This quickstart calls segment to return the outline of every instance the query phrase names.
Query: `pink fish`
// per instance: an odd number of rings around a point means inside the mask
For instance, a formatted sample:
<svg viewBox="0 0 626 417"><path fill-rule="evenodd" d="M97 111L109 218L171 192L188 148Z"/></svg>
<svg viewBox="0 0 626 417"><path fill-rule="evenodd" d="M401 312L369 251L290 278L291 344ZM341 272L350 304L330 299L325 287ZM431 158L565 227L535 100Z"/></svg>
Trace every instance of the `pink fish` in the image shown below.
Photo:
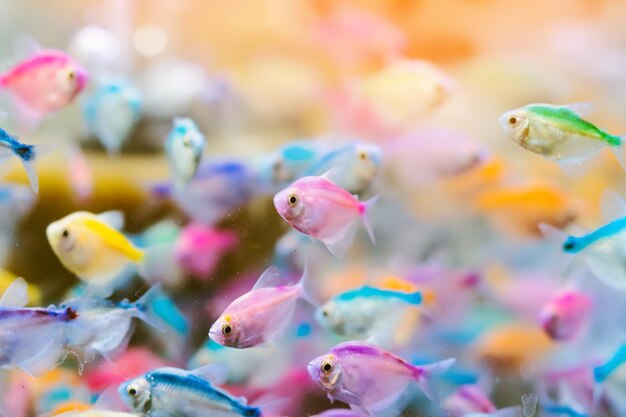
<svg viewBox="0 0 626 417"><path fill-rule="evenodd" d="M407 404L397 401L402 397L406 400L406 395L402 395L412 382L416 382L425 394L436 401L437 392L433 390L430 382L432 376L444 372L456 361L451 359L424 366L415 366L401 358L373 345L361 342L345 342L334 347L328 353L309 362L307 369L311 378L324 390L331 401L338 400L350 404L353 409L360 409L372 416L384 415L399 415Z"/></svg>
<svg viewBox="0 0 626 417"><path fill-rule="evenodd" d="M30 57L22 61L0 76L0 89L5 89L10 93L18 116L25 122L34 125L45 115L63 108L72 102L76 95L84 89L88 80L87 72L80 64L64 52L55 50L40 50Z"/></svg>
<svg viewBox="0 0 626 417"><path fill-rule="evenodd" d="M588 325L593 304L592 299L588 296L575 290L570 290L557 295L548 302L541 310L539 317L540 322L544 330L552 339L562 341L572 340L582 333Z"/></svg>
<svg viewBox="0 0 626 417"><path fill-rule="evenodd" d="M377 200L378 196L364 202L358 201L356 197L337 185L329 179L331 172L320 177L314 176L300 178L288 187L275 195L273 201L278 214L293 227L302 233L322 241L336 258L342 258L352 243L358 226L358 219L362 219L365 227L372 241L375 242L373 231L366 215Z"/></svg>
<svg viewBox="0 0 626 417"><path fill-rule="evenodd" d="M235 348L248 348L277 339L284 331L290 323L295 309L296 301L300 298L307 300L311 300L305 292L306 270L297 284L289 286L281 285L281 281L277 268L272 266L267 269L260 277L251 291L238 298L227 307L220 317L210 328L209 335L212 340L222 345Z"/></svg>
<svg viewBox="0 0 626 417"><path fill-rule="evenodd" d="M462 385L457 390L443 400L445 412L448 417L462 417L469 414L478 413L490 414L496 412L497 408L493 403L478 385Z"/></svg>
<svg viewBox="0 0 626 417"><path fill-rule="evenodd" d="M197 223L191 223L183 229L174 246L173 251L176 262L191 275L197 278L205 279L212 275L219 260L225 252L234 248L238 242L236 234L230 231L226 231L220 230Z"/></svg>

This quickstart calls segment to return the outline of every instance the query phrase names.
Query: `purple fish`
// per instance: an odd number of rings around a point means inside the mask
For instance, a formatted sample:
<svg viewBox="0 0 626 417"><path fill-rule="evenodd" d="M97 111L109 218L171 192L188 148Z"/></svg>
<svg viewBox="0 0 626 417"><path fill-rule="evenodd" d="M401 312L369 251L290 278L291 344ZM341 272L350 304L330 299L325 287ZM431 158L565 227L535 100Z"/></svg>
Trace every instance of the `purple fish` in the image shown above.
<svg viewBox="0 0 626 417"><path fill-rule="evenodd" d="M326 392L331 402L336 399L349 404L356 409L361 409L373 416L389 412L390 408L396 407L398 416L406 404L399 404L410 383L416 382L428 397L436 401L437 392L431 388L430 384L432 376L443 372L453 364L456 360L450 359L424 366L415 366L401 358L378 347L362 342L351 341L339 344L330 350L328 354L319 357L309 362L307 369L311 378Z"/></svg>
<svg viewBox="0 0 626 417"><path fill-rule="evenodd" d="M309 299L305 291L306 270L298 283L294 285L282 285L277 268L272 266L267 269L258 280L252 290L232 302L225 310L220 317L210 328L209 335L212 340L222 345L235 348L247 348L274 340L282 334L291 321L298 298Z"/></svg>
<svg viewBox="0 0 626 417"><path fill-rule="evenodd" d="M358 201L356 197L330 180L331 171L320 177L314 176L303 177L275 195L273 201L278 214L293 227L299 231L323 242L335 257L342 258L353 241L358 225L358 220L362 219L372 241L375 241L373 232L366 215L379 197L375 197L365 202Z"/></svg>

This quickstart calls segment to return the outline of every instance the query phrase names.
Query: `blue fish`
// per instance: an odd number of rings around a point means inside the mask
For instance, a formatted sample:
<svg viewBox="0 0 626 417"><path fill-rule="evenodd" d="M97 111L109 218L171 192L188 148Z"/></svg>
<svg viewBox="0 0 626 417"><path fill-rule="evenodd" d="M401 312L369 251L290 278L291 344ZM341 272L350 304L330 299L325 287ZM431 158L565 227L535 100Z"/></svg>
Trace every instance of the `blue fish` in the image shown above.
<svg viewBox="0 0 626 417"><path fill-rule="evenodd" d="M223 417L232 416L256 417L261 415L260 408L247 405L245 399L234 397L227 392L214 385L224 383L226 376L224 367L212 365L192 371L187 371L175 368L161 368L150 371L142 376L121 384L118 391L124 402L135 412L148 417L173 416L200 417L212 415L218 415Z"/></svg>
<svg viewBox="0 0 626 417"><path fill-rule="evenodd" d="M397 316L408 307L419 306L422 302L422 296L419 291L410 293L381 289L368 286L342 293L336 296L317 309L315 316L320 325L344 336L356 338L362 338L383 337L390 340L389 334L394 332L393 323L399 324L403 320L398 320Z"/></svg>
<svg viewBox="0 0 626 417"><path fill-rule="evenodd" d="M188 183L195 174L201 161L206 143L204 137L193 120L188 118L175 118L173 122L173 126L165 142L165 149L175 182L179 186Z"/></svg>
<svg viewBox="0 0 626 417"><path fill-rule="evenodd" d="M613 220L595 230L580 236L569 236L551 226L543 224L540 227L544 235L550 240L561 245L562 250L566 253L579 255L585 263L594 276L605 284L615 289L622 290L626 289L626 259L623 249L626 239L626 207L620 198L609 193L605 193L602 204L605 217L611 217Z"/></svg>
<svg viewBox="0 0 626 417"><path fill-rule="evenodd" d="M119 152L132 130L141 113L142 100L139 90L126 81L115 80L103 82L87 100L84 109L84 117L89 131L97 137L108 153L115 153Z"/></svg>

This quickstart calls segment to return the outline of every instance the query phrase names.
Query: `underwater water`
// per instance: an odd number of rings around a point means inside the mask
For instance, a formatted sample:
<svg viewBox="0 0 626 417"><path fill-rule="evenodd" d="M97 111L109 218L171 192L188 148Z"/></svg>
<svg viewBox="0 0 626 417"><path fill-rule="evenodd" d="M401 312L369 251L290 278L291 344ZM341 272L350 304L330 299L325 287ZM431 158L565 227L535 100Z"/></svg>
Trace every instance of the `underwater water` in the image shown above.
<svg viewBox="0 0 626 417"><path fill-rule="evenodd" d="M498 1L494 0L229 0L57 0L52 2L0 0L0 260L0 416L129 417L281 416L288 417L485 417L626 417L626 146L626 3L619 0Z"/></svg>

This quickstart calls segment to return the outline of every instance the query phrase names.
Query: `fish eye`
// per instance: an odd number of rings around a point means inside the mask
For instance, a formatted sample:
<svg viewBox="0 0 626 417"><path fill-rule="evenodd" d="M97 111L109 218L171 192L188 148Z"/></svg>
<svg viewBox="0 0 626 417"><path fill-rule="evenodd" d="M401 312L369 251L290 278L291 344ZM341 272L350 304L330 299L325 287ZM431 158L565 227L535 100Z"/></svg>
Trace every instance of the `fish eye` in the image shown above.
<svg viewBox="0 0 626 417"><path fill-rule="evenodd" d="M62 232L62 236L65 238L69 237L69 231L66 229L65 228Z"/></svg>
<svg viewBox="0 0 626 417"><path fill-rule="evenodd" d="M227 336L231 334L233 329L232 330L232 326L228 323L224 323L222 326L222 334L225 336Z"/></svg>
<svg viewBox="0 0 626 417"><path fill-rule="evenodd" d="M366 152L362 151L359 154L359 158L362 160L367 160L368 158L368 156Z"/></svg>
<svg viewBox="0 0 626 417"><path fill-rule="evenodd" d="M326 373L327 374L333 371L333 365L331 362L327 361L326 361L322 363L320 369L321 367L322 372Z"/></svg>
<svg viewBox="0 0 626 417"><path fill-rule="evenodd" d="M290 207L294 207L297 205L298 199L296 195L292 193L293 194L289 194L287 198L288 204Z"/></svg>
<svg viewBox="0 0 626 417"><path fill-rule="evenodd" d="M329 314L327 310L325 309L322 310L322 314L324 317L328 317Z"/></svg>
<svg viewBox="0 0 626 417"><path fill-rule="evenodd" d="M515 125L518 121L518 118L514 116L512 116L508 119L508 123L511 125Z"/></svg>
<svg viewBox="0 0 626 417"><path fill-rule="evenodd" d="M183 146L188 148L189 147L191 146L191 142L189 138L187 137L186 136L183 140Z"/></svg>
<svg viewBox="0 0 626 417"><path fill-rule="evenodd" d="M138 392L134 385L132 385L128 387L127 390L128 395L132 397L136 396Z"/></svg>
<svg viewBox="0 0 626 417"><path fill-rule="evenodd" d="M74 71L70 71L68 74L68 78L71 80L73 80L76 76L75 72Z"/></svg>

